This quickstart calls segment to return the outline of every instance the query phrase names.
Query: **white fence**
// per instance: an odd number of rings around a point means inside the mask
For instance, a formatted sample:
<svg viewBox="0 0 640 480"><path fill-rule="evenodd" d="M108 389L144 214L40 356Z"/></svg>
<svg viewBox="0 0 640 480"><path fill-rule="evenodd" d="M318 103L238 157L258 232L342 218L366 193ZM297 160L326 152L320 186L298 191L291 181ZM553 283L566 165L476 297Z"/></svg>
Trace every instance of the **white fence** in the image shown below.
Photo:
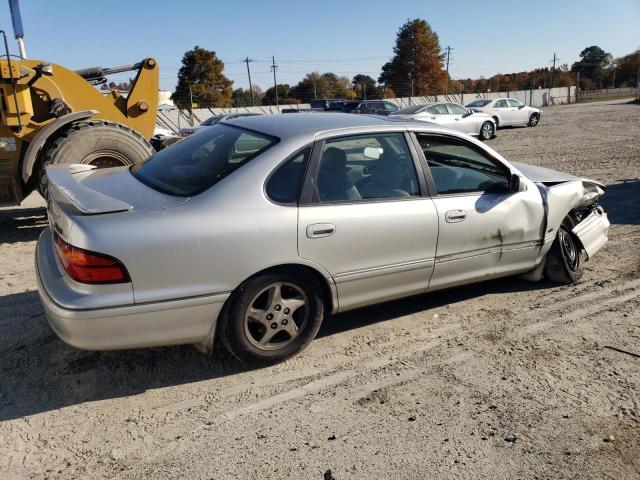
<svg viewBox="0 0 640 480"><path fill-rule="evenodd" d="M576 94L576 86L547 89L524 90L508 92L496 92L472 94L456 94L429 96L394 98L386 99L402 107L410 105L439 101L445 101L459 103L465 105L477 99L515 98L526 104L536 107L555 105L575 102ZM310 104L267 106L244 107L193 109L193 116L186 110L180 110L175 107L160 107L158 112L157 123L159 127L178 132L179 128L197 125L210 116L223 114L243 112L248 113L273 114L279 113L284 109L310 109Z"/></svg>

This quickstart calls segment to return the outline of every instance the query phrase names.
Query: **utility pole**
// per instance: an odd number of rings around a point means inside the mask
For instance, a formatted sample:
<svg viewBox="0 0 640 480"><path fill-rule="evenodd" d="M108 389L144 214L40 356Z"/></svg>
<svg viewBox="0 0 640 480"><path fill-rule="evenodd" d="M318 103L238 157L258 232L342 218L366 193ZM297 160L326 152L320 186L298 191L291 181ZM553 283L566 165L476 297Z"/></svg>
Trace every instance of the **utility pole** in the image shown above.
<svg viewBox="0 0 640 480"><path fill-rule="evenodd" d="M248 57L247 57L242 61L246 63L249 83L249 87L251 98L252 107L253 106L255 106L254 98L253 94L251 78L249 64L249 63L254 61Z"/></svg>
<svg viewBox="0 0 640 480"><path fill-rule="evenodd" d="M554 86L554 81L555 71L556 61L560 60L556 57L556 53L554 51L553 61L552 59L553 64L551 76L551 88L555 87Z"/></svg>
<svg viewBox="0 0 640 480"><path fill-rule="evenodd" d="M366 83L361 84L363 85L363 96L364 98L362 99L366 100L367 99L366 94Z"/></svg>
<svg viewBox="0 0 640 480"><path fill-rule="evenodd" d="M314 79L312 82L313 82L314 99L315 101L317 98L316 83Z"/></svg>
<svg viewBox="0 0 640 480"><path fill-rule="evenodd" d="M277 87L276 74L276 70L278 67L275 63L275 58L276 57L272 56L272 64L271 68L273 72L274 86L275 97L276 107L278 108L279 105Z"/></svg>
<svg viewBox="0 0 640 480"><path fill-rule="evenodd" d="M445 89L445 96L448 92L449 76L449 68L450 54L452 49L453 51L453 47L447 46L446 51L447 51L446 56L446 69L447 77Z"/></svg>
<svg viewBox="0 0 640 480"><path fill-rule="evenodd" d="M194 117L193 112L193 100L192 87L190 83L189 87L190 101L190 106L189 113L190 111L191 120L192 126Z"/></svg>

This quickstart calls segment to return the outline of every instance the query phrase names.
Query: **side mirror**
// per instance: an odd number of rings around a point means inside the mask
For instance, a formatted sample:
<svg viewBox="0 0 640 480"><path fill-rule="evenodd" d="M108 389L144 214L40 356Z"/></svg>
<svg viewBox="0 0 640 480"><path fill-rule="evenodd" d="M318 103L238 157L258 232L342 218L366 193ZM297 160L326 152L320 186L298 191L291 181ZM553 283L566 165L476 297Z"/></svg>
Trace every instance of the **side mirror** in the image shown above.
<svg viewBox="0 0 640 480"><path fill-rule="evenodd" d="M526 105L519 105L518 109L523 109L525 106Z"/></svg>
<svg viewBox="0 0 640 480"><path fill-rule="evenodd" d="M512 193L516 193L520 191L521 183L520 177L516 174L512 174L509 181L509 191Z"/></svg>

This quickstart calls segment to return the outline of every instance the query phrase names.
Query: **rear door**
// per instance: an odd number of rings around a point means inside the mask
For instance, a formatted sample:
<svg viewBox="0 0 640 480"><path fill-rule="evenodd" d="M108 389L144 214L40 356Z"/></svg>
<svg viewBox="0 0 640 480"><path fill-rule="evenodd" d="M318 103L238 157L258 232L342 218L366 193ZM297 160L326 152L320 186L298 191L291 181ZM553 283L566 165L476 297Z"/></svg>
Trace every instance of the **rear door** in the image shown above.
<svg viewBox="0 0 640 480"><path fill-rule="evenodd" d="M426 184L407 133L401 132L389 133L378 133L332 138L316 143L299 206L298 227L298 245L300 256L323 266L332 276L336 284L341 310L424 292L432 272L438 232L438 216L433 202L426 192Z"/></svg>
<svg viewBox="0 0 640 480"><path fill-rule="evenodd" d="M510 168L477 146L464 140L444 135L431 135L416 133L417 144L427 161L428 181L432 182L433 200L438 213L439 235L434 271L429 288L434 289L449 287L501 275L522 272L532 269L540 247L543 210L539 192L534 188L512 193L509 189Z"/></svg>
<svg viewBox="0 0 640 480"><path fill-rule="evenodd" d="M444 104L439 103L431 106L426 109L431 115L427 117L427 120L449 128L454 128L454 115L452 115Z"/></svg>

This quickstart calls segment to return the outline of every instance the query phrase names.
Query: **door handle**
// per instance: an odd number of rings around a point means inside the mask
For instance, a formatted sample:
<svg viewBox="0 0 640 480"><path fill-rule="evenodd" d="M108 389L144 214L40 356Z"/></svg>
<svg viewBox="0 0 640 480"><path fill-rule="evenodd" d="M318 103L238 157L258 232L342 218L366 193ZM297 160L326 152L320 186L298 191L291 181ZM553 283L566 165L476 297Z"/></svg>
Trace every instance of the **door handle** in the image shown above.
<svg viewBox="0 0 640 480"><path fill-rule="evenodd" d="M447 211L445 215L445 219L447 223L455 223L460 222L466 219L466 212L462 210L449 210L451 211Z"/></svg>
<svg viewBox="0 0 640 480"><path fill-rule="evenodd" d="M329 236L335 233L336 229L335 225L327 223L323 223L319 224L313 224L308 226L306 230L307 237L312 238L320 238Z"/></svg>
<svg viewBox="0 0 640 480"><path fill-rule="evenodd" d="M436 120L436 117L430 117L430 119L435 120Z"/></svg>
<svg viewBox="0 0 640 480"><path fill-rule="evenodd" d="M458 117L456 117L455 120L458 121L461 119Z"/></svg>

